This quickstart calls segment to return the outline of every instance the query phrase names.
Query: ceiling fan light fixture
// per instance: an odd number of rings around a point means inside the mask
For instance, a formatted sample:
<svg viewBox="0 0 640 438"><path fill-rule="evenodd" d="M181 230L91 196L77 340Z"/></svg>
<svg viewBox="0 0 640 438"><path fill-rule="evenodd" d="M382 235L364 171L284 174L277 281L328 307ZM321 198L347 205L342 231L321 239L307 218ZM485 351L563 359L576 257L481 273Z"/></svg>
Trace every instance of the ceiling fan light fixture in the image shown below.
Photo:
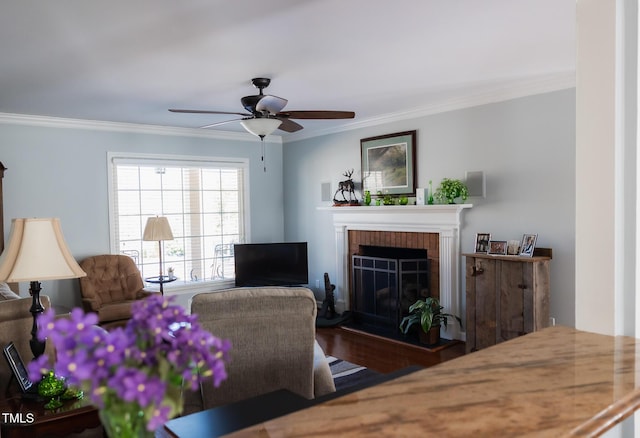
<svg viewBox="0 0 640 438"><path fill-rule="evenodd" d="M262 117L258 118L254 118L246 119L241 121L242 126L250 133L257 136L262 138L273 133L281 124L281 120L273 118Z"/></svg>

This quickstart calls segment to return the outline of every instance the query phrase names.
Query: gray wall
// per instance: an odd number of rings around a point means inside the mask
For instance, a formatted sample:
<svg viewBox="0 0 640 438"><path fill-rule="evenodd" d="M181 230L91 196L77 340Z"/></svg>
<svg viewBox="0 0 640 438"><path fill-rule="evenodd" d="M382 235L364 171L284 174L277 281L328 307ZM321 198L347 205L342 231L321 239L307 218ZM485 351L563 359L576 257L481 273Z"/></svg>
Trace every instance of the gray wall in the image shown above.
<svg viewBox="0 0 640 438"><path fill-rule="evenodd" d="M279 241L283 239L282 145L278 143L267 143L267 173L263 172L260 159L260 144L258 138L247 136L247 140L236 140L128 132L116 132L109 130L81 129L7 124L0 124L0 160L9 169L5 172L4 187L5 240L8 235L12 217L59 217L66 240L74 257L79 261L88 255L110 253L108 205L107 168L107 151L222 157L241 157L250 159L250 232L253 241ZM51 297L54 304L71 307L80 304L78 280L43 281L43 293ZM27 296L28 284L20 284L21 296Z"/></svg>
<svg viewBox="0 0 640 438"><path fill-rule="evenodd" d="M323 273L327 272L335 279L335 245L330 213L316 209L329 204L321 201L320 185L328 181L334 191L345 169L356 168L355 181L360 179L360 138L414 129L418 131L417 171L418 185L425 186L430 178L435 186L444 177L464 178L465 170L483 170L487 178L487 198L470 198L475 207L465 212L461 238L463 251L472 251L476 232L491 232L496 239L520 239L523 233L539 233L538 246L553 247L551 309L559 324L574 326L575 144L575 90L565 90L383 125L287 143L268 143L267 173L260 167L260 144L256 139L232 140L103 130L0 124L0 159L8 169L4 179L5 238L8 234L11 217L60 217L69 248L78 260L90 255L109 252L109 230L106 156L108 151L123 151L140 153L246 157L250 159L250 205L252 242L264 242L304 240L309 242L310 284L319 298L323 297ZM44 292L60 305L71 306L79 304L77 280L43 282ZM21 284L21 295L26 296L27 284ZM320 280L320 289L315 289L315 279Z"/></svg>
<svg viewBox="0 0 640 438"><path fill-rule="evenodd" d="M333 192L346 169L355 168L354 180L360 180L360 138L417 129L417 185L425 187L431 178L435 188L443 177L464 179L465 171L485 171L487 198L469 198L474 208L465 211L461 237L462 252L473 252L476 232L490 232L496 240L521 239L524 233L538 233L538 246L553 248L554 256L551 265L551 314L558 324L575 326L575 89L569 89L372 127L284 144L285 239L309 241L310 282L318 298L324 297L323 273L327 272L335 279L335 244L330 212L320 211L316 207L331 205L321 201L321 183L330 181ZM462 314L465 310L464 282L462 278ZM320 280L320 289L315 289L316 279Z"/></svg>

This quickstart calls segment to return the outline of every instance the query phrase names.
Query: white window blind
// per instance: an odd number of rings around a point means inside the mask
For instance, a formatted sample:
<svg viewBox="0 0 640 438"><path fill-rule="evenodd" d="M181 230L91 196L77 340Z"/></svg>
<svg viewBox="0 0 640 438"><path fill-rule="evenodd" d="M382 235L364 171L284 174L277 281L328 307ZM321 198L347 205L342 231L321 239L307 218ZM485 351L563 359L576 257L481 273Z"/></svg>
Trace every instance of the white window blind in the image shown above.
<svg viewBox="0 0 640 438"><path fill-rule="evenodd" d="M164 158L112 156L110 160L111 171L110 188L111 196L112 246L115 252L129 255L134 259L144 277L159 276L159 242L142 241L142 237L148 216L167 216L175 239L163 242L163 276L172 268L179 281L175 283L230 279L234 278L233 244L245 241L245 217L244 210L247 165L242 161L212 160L174 157L170 159Z"/></svg>

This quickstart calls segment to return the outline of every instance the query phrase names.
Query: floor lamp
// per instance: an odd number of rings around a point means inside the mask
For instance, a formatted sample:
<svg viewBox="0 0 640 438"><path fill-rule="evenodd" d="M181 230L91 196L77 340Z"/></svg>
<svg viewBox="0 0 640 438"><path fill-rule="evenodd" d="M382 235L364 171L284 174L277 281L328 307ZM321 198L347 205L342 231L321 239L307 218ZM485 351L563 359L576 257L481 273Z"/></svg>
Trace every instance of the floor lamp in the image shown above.
<svg viewBox="0 0 640 438"><path fill-rule="evenodd" d="M148 218L143 235L143 241L158 241L159 255L159 274L158 281L160 285L160 291L163 295L163 267L162 258L163 254L162 245L162 241L174 239L170 225L166 217L157 217Z"/></svg>
<svg viewBox="0 0 640 438"><path fill-rule="evenodd" d="M33 316L33 324L31 334L30 346L35 359L44 353L46 343L37 339L37 318L44 310L40 300L41 285L40 281L77 278L86 276L71 254L64 239L59 219L55 218L30 218L28 219L13 219L8 244L0 257L0 281L11 282L30 282L30 293L32 297L32 304L30 310Z"/></svg>

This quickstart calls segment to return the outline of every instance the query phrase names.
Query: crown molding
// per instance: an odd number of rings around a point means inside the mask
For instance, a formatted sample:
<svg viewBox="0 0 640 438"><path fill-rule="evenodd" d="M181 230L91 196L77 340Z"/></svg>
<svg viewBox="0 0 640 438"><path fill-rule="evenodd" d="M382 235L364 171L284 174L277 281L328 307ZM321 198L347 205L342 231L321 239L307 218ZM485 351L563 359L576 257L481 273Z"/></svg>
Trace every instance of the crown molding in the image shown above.
<svg viewBox="0 0 640 438"><path fill-rule="evenodd" d="M285 143L326 135L406 120L457 110L524 97L572 88L576 86L575 72L567 72L506 85L500 85L471 94L449 98L428 105L407 110L359 120L334 128L329 128L308 132L301 131L294 134L286 135Z"/></svg>
<svg viewBox="0 0 640 438"><path fill-rule="evenodd" d="M253 141L258 138L250 133L211 130L196 128L188 128L113 122L77 119L4 113L0 113L0 123L8 124L58 128L78 129L147 134L172 136L195 137L237 141ZM265 138L265 143L273 143L282 144L282 136L270 135Z"/></svg>
<svg viewBox="0 0 640 438"><path fill-rule="evenodd" d="M497 85L475 93L443 99L425 106L354 121L337 127L315 130L308 130L286 135L284 142L288 143L295 141L390 123L423 117L435 114L540 94L576 87L575 72L567 72L504 85ZM40 116L5 113L0 113L0 123L60 128L94 130L161 135L208 138L237 141L249 141L257 139L250 133L202 129L138 124ZM265 138L266 143L282 144L283 136L271 135Z"/></svg>

